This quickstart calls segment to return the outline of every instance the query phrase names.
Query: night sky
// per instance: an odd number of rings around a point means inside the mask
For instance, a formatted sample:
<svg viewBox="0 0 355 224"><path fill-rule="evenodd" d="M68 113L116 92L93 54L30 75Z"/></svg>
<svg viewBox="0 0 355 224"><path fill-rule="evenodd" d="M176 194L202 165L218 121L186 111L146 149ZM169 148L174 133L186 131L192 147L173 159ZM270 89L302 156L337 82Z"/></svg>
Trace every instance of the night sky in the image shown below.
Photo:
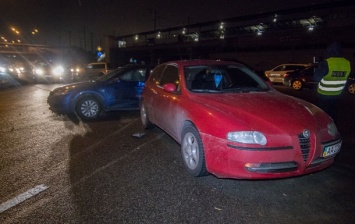
<svg viewBox="0 0 355 224"><path fill-rule="evenodd" d="M121 0L26 0L0 0L1 4L0 15L0 36L4 35L8 36L12 35L10 27L15 27L20 31L24 38L29 38L31 31L36 27L39 31L37 38L39 43L50 44L65 43L70 35L72 39L73 44L85 35L87 39L89 35L97 41L107 35L112 35L116 36L136 33L154 30L154 23L158 29L179 26L201 22L211 21L246 15L255 14L328 2L333 0L220 0ZM153 22L156 17L156 23Z"/></svg>

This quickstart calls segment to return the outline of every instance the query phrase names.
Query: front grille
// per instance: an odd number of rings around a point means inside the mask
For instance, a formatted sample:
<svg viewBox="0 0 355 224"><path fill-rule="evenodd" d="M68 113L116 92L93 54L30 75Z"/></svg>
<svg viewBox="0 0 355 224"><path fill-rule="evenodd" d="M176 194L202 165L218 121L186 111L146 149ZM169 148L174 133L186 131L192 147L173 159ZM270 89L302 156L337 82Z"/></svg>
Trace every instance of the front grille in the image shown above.
<svg viewBox="0 0 355 224"><path fill-rule="evenodd" d="M304 161L308 161L307 160L309 156L310 148L311 146L310 137L305 137L302 132L301 134L298 135L299 143L300 143L300 147L302 152L302 156Z"/></svg>

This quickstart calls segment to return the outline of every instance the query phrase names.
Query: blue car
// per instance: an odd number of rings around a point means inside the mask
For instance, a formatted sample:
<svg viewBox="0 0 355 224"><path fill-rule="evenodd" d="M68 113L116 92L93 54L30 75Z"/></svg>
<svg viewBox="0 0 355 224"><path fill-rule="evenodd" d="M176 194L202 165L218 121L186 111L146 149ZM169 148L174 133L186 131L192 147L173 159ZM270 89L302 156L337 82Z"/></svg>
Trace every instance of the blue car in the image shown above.
<svg viewBox="0 0 355 224"><path fill-rule="evenodd" d="M59 114L76 114L83 120L93 120L98 118L102 111L133 110L139 110L139 102L144 86L145 82L149 75L151 70L150 66L144 65L128 65L112 71L109 73L95 80L83 82L75 83L59 87L50 92L47 101L52 111Z"/></svg>

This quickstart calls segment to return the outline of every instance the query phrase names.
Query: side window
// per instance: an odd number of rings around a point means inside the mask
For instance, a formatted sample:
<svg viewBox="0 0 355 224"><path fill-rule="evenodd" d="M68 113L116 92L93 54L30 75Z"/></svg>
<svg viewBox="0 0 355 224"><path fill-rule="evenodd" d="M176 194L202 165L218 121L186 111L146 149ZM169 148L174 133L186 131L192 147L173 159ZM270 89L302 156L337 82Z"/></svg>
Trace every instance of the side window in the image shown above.
<svg viewBox="0 0 355 224"><path fill-rule="evenodd" d="M294 70L297 68L294 66L285 66L285 69L283 70Z"/></svg>
<svg viewBox="0 0 355 224"><path fill-rule="evenodd" d="M120 80L127 81L143 82L145 81L146 71L148 71L144 68L136 68L138 69L131 70L127 72L120 76Z"/></svg>
<svg viewBox="0 0 355 224"><path fill-rule="evenodd" d="M132 79L132 77L133 71L131 70L123 74L119 77L120 80L127 81L131 81Z"/></svg>
<svg viewBox="0 0 355 224"><path fill-rule="evenodd" d="M95 64L94 66L93 64L93 69L104 69L105 67L105 65L103 64Z"/></svg>
<svg viewBox="0 0 355 224"><path fill-rule="evenodd" d="M155 67L150 75L151 79L150 77L150 80L157 85L159 84L159 81L163 71L164 71L165 67L165 65L157 65L159 66Z"/></svg>
<svg viewBox="0 0 355 224"><path fill-rule="evenodd" d="M179 79L178 68L176 66L168 65L164 71L159 83L160 86L162 86L167 83L174 83L178 88L179 86Z"/></svg>
<svg viewBox="0 0 355 224"><path fill-rule="evenodd" d="M284 71L285 70L285 66L279 66L275 68L274 71Z"/></svg>
<svg viewBox="0 0 355 224"><path fill-rule="evenodd" d="M289 66L288 65L287 70L300 70L306 68L302 66Z"/></svg>

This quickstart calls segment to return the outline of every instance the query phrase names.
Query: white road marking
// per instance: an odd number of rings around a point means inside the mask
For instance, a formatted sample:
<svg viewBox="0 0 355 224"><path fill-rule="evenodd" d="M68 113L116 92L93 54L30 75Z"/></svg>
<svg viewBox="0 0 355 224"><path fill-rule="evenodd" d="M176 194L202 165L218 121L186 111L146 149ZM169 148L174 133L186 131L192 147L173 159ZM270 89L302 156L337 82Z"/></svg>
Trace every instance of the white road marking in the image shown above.
<svg viewBox="0 0 355 224"><path fill-rule="evenodd" d="M17 196L16 197L5 202L0 205L0 213L1 213L13 207L34 196L47 189L48 189L48 186L41 184Z"/></svg>

